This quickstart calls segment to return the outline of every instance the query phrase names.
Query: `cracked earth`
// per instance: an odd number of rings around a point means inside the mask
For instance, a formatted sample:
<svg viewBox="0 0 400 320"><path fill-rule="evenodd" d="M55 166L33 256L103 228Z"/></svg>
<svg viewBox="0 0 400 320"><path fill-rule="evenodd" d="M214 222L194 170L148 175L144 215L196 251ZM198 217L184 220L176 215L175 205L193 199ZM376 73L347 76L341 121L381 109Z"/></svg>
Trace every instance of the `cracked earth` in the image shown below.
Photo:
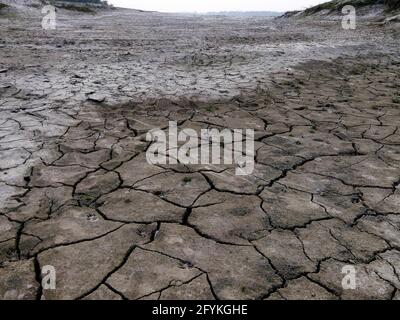
<svg viewBox="0 0 400 320"><path fill-rule="evenodd" d="M356 31L343 31L339 22L276 20L265 18L238 18L159 14L124 10L104 11L92 16L59 11L56 31L41 30L41 16L33 9L25 13L25 18L1 19L0 32L0 299L400 299L400 77L399 28L360 22ZM168 127L168 121L177 121L179 128L255 129L256 163L254 173L246 178L236 177L232 166L149 165L145 156L149 144L144 137L150 129ZM41 283L41 267L53 265L57 273L57 290L43 290ZM357 289L342 289L342 268L347 264L356 268Z"/></svg>

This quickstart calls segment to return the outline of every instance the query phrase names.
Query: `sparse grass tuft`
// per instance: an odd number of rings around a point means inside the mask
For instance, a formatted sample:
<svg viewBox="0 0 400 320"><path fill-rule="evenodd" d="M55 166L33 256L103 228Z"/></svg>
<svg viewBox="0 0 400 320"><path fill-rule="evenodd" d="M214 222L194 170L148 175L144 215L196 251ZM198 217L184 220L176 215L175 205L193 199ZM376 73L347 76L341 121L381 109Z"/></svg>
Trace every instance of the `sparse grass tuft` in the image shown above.
<svg viewBox="0 0 400 320"><path fill-rule="evenodd" d="M209 105L205 108L207 112L215 112L218 108L212 105Z"/></svg>
<svg viewBox="0 0 400 320"><path fill-rule="evenodd" d="M77 199L81 204L86 206L93 202L95 200L95 196L87 194L79 194L78 196L77 194Z"/></svg>
<svg viewBox="0 0 400 320"><path fill-rule="evenodd" d="M187 176L183 178L183 182L186 183L188 183L192 181L192 178L189 176Z"/></svg>
<svg viewBox="0 0 400 320"><path fill-rule="evenodd" d="M400 96L397 96L392 98L392 102L396 104L400 104Z"/></svg>

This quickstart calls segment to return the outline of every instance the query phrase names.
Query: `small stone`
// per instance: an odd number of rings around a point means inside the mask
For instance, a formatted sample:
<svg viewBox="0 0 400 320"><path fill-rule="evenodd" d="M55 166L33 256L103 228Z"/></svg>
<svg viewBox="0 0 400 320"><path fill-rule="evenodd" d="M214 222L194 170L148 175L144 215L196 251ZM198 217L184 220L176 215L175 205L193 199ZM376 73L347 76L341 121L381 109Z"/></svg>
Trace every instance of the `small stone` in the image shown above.
<svg viewBox="0 0 400 320"><path fill-rule="evenodd" d="M100 94L96 93L92 94L91 93L88 97L88 100L100 103L105 101L106 98L105 95Z"/></svg>

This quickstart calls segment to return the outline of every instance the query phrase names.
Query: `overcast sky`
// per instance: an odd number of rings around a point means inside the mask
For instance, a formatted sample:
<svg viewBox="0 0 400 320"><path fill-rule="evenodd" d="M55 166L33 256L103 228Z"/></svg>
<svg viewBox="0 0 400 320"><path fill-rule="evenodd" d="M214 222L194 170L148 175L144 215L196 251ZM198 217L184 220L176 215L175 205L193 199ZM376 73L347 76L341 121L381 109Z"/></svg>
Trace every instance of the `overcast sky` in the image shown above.
<svg viewBox="0 0 400 320"><path fill-rule="evenodd" d="M282 11L297 10L328 1L329 0L109 0L108 2L116 6L122 7L165 12L199 12L222 11Z"/></svg>

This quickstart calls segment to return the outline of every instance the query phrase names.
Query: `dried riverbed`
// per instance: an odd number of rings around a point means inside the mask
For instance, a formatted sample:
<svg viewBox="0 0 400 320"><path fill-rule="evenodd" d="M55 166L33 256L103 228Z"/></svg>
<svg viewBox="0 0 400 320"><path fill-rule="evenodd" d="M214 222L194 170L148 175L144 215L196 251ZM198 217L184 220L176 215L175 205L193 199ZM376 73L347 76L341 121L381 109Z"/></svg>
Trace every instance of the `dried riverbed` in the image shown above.
<svg viewBox="0 0 400 320"><path fill-rule="evenodd" d="M400 299L400 87L399 32L394 25L381 26L362 20L355 31L341 29L340 22L311 20L305 21L159 14L124 10L103 11L94 15L74 14L59 10L56 30L42 31L40 11L29 10L21 17L2 18L0 29L0 298L39 299ZM177 121L180 128L250 128L256 131L256 166L253 175L244 179L234 176L230 166L154 166L146 162L145 153L149 143L143 138L149 129L168 127L168 121ZM43 290L39 282L41 267L53 265L57 273L57 290ZM344 290L342 268L350 264L356 268L357 290Z"/></svg>

